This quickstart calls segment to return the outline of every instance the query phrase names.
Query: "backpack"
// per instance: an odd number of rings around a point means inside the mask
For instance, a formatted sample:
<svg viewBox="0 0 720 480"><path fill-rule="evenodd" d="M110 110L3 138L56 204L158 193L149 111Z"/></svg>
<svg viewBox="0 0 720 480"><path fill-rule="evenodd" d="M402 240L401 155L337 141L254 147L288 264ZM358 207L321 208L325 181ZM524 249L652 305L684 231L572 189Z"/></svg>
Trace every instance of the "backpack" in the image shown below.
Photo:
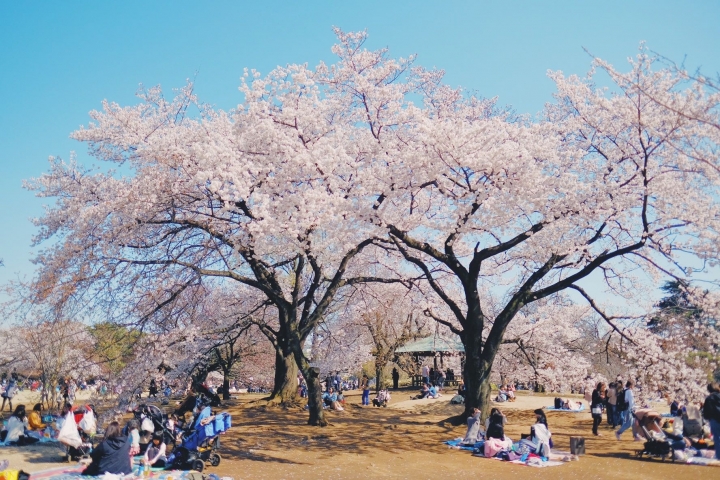
<svg viewBox="0 0 720 480"><path fill-rule="evenodd" d="M629 406L627 402L626 401L626 389L622 389L624 390L621 390L617 397L616 407L617 411L625 411L627 410Z"/></svg>

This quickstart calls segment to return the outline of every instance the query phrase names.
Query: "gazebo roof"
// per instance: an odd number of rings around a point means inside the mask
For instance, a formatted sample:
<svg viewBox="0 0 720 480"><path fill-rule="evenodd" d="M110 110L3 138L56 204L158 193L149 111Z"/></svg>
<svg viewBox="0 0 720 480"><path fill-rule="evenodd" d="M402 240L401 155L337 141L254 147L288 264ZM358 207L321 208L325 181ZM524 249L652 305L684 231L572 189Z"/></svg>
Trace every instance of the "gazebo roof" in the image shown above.
<svg viewBox="0 0 720 480"><path fill-rule="evenodd" d="M458 338L448 339L432 335L409 343L397 349L395 353L412 353L422 355L433 355L438 352L451 353L464 353L465 351L462 343Z"/></svg>

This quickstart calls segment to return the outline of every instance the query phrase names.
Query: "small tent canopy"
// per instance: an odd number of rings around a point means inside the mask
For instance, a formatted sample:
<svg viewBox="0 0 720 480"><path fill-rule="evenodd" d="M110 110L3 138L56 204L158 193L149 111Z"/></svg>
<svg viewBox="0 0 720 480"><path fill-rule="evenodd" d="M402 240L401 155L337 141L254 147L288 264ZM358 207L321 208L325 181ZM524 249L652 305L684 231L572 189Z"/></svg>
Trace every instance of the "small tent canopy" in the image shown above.
<svg viewBox="0 0 720 480"><path fill-rule="evenodd" d="M465 351L462 343L457 338L449 339L433 335L409 343L395 350L395 354L409 354L414 356L418 365L420 365L420 357L433 357L434 371L438 372L438 357L440 360L440 368L444 368L443 361L443 357L458 355L464 356ZM416 386L421 384L423 378L419 375L414 375L412 379L412 385ZM452 381L455 379L446 379Z"/></svg>
<svg viewBox="0 0 720 480"><path fill-rule="evenodd" d="M443 354L456 353L465 353L463 343L458 339L448 339L433 335L409 343L397 349L395 353L410 353L419 356L435 356L435 353L443 352Z"/></svg>

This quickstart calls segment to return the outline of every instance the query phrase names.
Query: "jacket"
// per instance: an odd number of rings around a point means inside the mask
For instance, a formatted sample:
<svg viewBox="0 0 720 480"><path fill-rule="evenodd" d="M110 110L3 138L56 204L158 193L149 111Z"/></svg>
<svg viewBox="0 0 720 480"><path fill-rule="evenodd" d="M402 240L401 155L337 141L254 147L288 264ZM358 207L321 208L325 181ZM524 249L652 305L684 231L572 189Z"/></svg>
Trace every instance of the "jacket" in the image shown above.
<svg viewBox="0 0 720 480"><path fill-rule="evenodd" d="M6 442L17 442L19 439L19 437L24 435L27 424L27 420L26 418L22 420L18 418L14 415L9 417L7 424L7 435L5 439Z"/></svg>
<svg viewBox="0 0 720 480"><path fill-rule="evenodd" d="M131 444L127 437L114 437L105 440L90 454L92 461L90 465L83 471L83 475L91 475L98 476L106 473L117 474L128 474L132 472L130 453Z"/></svg>
<svg viewBox="0 0 720 480"><path fill-rule="evenodd" d="M33 410L28 413L28 425L31 430L43 430L46 426L42 421L41 417L39 412Z"/></svg>
<svg viewBox="0 0 720 480"><path fill-rule="evenodd" d="M714 420L720 422L720 392L713 392L706 398L704 403L703 410L703 418L710 420Z"/></svg>

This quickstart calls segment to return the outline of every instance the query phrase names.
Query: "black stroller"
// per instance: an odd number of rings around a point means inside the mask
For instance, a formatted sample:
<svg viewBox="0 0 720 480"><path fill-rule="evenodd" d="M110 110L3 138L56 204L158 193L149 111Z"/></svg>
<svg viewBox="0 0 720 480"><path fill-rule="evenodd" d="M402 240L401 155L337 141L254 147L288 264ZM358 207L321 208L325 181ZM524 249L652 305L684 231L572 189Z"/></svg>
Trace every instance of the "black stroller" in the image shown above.
<svg viewBox="0 0 720 480"><path fill-rule="evenodd" d="M642 432L645 439L642 450L635 451L638 458L642 458L644 455L651 458L660 458L663 463L668 456L674 463L675 459L674 450L672 447L672 443L666 438L660 439L656 438L649 432L645 426L639 424L639 427Z"/></svg>
<svg viewBox="0 0 720 480"><path fill-rule="evenodd" d="M135 417L142 426L143 419L148 418L153 422L154 432L162 432L163 436L163 441L168 447L172 446L174 448L176 444L175 434L167 426L167 417L157 406L141 404L133 411Z"/></svg>

